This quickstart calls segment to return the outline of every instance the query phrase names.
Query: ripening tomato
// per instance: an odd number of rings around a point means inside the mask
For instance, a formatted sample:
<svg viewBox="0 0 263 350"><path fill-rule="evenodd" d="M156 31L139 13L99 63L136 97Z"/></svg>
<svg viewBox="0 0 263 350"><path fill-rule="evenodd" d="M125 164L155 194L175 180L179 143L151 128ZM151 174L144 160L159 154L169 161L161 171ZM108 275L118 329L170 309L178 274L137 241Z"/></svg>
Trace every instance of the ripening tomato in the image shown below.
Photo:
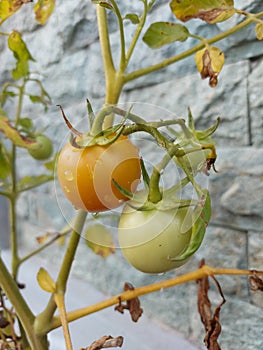
<svg viewBox="0 0 263 350"><path fill-rule="evenodd" d="M96 145L89 147L79 149L73 146L69 143L62 149L58 159L57 168L59 181L65 195L70 201L76 209L81 209L92 212L99 212L109 210L120 206L122 202L128 199L119 191L113 183L112 179L116 180L119 185L131 192L135 191L139 182L141 174L140 159L137 147L132 144L127 137L122 135L114 143L104 146Z"/></svg>
<svg viewBox="0 0 263 350"><path fill-rule="evenodd" d="M154 209L150 210L137 210L130 206L138 204L132 201L124 206L119 223L118 232L119 244L123 254L130 264L140 271L148 273L162 273L183 265L188 259L180 261L172 261L172 259L177 257L182 253L189 243L192 233L192 215L193 211L190 207L186 208L163 210ZM140 191L139 195L145 196L145 191Z"/></svg>

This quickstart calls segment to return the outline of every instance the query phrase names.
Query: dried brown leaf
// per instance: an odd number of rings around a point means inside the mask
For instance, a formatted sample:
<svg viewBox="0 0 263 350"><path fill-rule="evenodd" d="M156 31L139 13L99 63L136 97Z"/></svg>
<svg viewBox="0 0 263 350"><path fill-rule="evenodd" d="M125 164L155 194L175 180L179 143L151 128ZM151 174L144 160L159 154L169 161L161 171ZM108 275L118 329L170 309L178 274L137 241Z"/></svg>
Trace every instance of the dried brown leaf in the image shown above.
<svg viewBox="0 0 263 350"><path fill-rule="evenodd" d="M249 283L251 290L256 291L262 291L263 293L263 279L258 276L255 273L253 276L249 276Z"/></svg>
<svg viewBox="0 0 263 350"><path fill-rule="evenodd" d="M212 311L212 306L209 298L208 293L210 286L208 276L203 277L197 280L198 285L198 296L197 301L198 307L198 311L200 315L201 321L203 323L206 333L204 340L204 342L208 350L220 350L221 348L218 342L218 338L221 332L220 316L221 306L225 303L225 299L220 285L214 276L211 276L216 284L219 292L222 298L222 302L216 307L214 313ZM202 261L200 266L204 265L204 261Z"/></svg>
<svg viewBox="0 0 263 350"><path fill-rule="evenodd" d="M123 337L121 336L114 338L111 336L104 336L99 339L93 342L89 347L80 349L81 350L99 350L105 348L111 348L122 347L123 341Z"/></svg>
<svg viewBox="0 0 263 350"><path fill-rule="evenodd" d="M138 297L136 297L130 300L126 301L126 305L121 302L121 298L120 296L119 306L118 304L115 308L115 310L121 312L119 313L124 313L125 308L126 309L129 310L131 317L134 322L137 322L138 320L141 316L143 312L143 310L140 306L140 302ZM134 288L132 284L128 282L125 282L124 287L124 291L133 290L134 290Z"/></svg>

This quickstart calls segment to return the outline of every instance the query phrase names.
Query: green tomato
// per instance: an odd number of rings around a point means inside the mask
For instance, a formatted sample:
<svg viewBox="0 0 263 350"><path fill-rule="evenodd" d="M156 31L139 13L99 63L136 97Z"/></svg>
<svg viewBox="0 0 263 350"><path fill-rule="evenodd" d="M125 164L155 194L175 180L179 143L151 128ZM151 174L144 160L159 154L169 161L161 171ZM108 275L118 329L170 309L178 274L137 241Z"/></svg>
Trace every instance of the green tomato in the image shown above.
<svg viewBox="0 0 263 350"><path fill-rule="evenodd" d="M38 135L36 138L36 142L29 146L28 151L29 153L34 159L39 160L45 160L49 158L52 154L53 150L53 146L51 141L47 136L43 135Z"/></svg>
<svg viewBox="0 0 263 350"><path fill-rule="evenodd" d="M184 264L188 259L180 261L172 261L172 258L176 258L182 253L189 243L192 233L192 208L187 208L171 209L162 211L157 209L141 211L131 207L137 204L132 201L125 206L121 215L118 230L118 235L120 247L125 257L129 263L139 270L146 273L162 273L178 267ZM145 191L141 191L142 197L147 195Z"/></svg>

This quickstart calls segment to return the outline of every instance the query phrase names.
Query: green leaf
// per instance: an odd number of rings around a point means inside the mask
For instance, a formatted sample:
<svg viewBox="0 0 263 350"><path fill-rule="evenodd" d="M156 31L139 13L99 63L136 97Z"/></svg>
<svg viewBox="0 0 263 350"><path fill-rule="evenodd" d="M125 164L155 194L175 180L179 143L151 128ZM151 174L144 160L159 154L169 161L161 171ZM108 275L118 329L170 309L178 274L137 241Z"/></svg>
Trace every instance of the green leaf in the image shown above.
<svg viewBox="0 0 263 350"><path fill-rule="evenodd" d="M45 291L51 293L55 293L56 291L56 285L54 281L48 272L48 271L41 267L38 272L37 276L37 280L40 287Z"/></svg>
<svg viewBox="0 0 263 350"><path fill-rule="evenodd" d="M193 222L191 239L189 243L185 250L178 256L174 258L169 258L173 261L179 261L184 260L190 257L197 251L201 244L203 240L206 230L206 228L210 220L211 216L211 201L209 191L204 189L202 201L194 210L192 218Z"/></svg>
<svg viewBox="0 0 263 350"><path fill-rule="evenodd" d="M42 174L44 175L30 176L31 175L26 176L20 181L18 182L17 187L17 191L20 192L37 187L52 180L53 180L53 175L48 175Z"/></svg>
<svg viewBox="0 0 263 350"><path fill-rule="evenodd" d="M196 1L188 0L182 0L180 1L176 0L172 0L170 4L171 9L175 16L181 21L185 22L194 18L198 18L203 20L210 24L224 21L228 19L235 13L234 4L234 0L194 0Z"/></svg>
<svg viewBox="0 0 263 350"><path fill-rule="evenodd" d="M100 224L96 224L92 226L91 226L86 230L85 235L86 243L91 250L96 254L101 256L101 257L105 258L111 254L115 253L115 247L113 238L111 232L102 225Z"/></svg>
<svg viewBox="0 0 263 350"><path fill-rule="evenodd" d="M15 31L13 31L9 34L8 41L8 45L10 49L13 53L17 61L15 69L12 70L12 75L13 79L17 80L28 75L29 71L28 62L30 60L34 61L34 59L31 55L28 49L19 32Z"/></svg>
<svg viewBox="0 0 263 350"><path fill-rule="evenodd" d="M4 146L0 143L0 178L1 180L5 180L9 174L10 174L11 170L10 164L7 152Z"/></svg>
<svg viewBox="0 0 263 350"><path fill-rule="evenodd" d="M46 23L53 12L55 7L55 0L38 0L38 1L34 6L35 17L36 21L43 25Z"/></svg>
<svg viewBox="0 0 263 350"><path fill-rule="evenodd" d="M20 118L18 122L18 126L19 124L23 129L23 130L28 132L32 130L33 126L32 120L31 119L26 117L27 118Z"/></svg>
<svg viewBox="0 0 263 350"><path fill-rule="evenodd" d="M256 36L258 40L263 40L263 23L257 23L255 29Z"/></svg>
<svg viewBox="0 0 263 350"><path fill-rule="evenodd" d="M143 40L147 45L153 49L159 48L166 44L169 44L176 41L184 41L188 38L190 34L187 28L183 25L169 22L157 22L150 25L143 38Z"/></svg>
<svg viewBox="0 0 263 350"><path fill-rule="evenodd" d="M123 19L124 20L128 20L133 24L138 24L140 20L139 19L138 15L137 14L129 13L128 15L127 13Z"/></svg>

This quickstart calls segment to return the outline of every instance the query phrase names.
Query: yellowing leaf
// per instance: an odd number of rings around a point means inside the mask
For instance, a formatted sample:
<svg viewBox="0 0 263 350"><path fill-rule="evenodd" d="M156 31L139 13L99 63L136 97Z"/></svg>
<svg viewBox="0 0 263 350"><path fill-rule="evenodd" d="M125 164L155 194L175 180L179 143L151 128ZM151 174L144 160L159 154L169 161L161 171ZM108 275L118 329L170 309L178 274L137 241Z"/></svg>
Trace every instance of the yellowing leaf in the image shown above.
<svg viewBox="0 0 263 350"><path fill-rule="evenodd" d="M143 38L143 40L147 45L153 49L159 48L166 44L169 44L175 41L185 41L189 36L189 32L187 28L181 24L177 24L169 22L157 22L150 25Z"/></svg>
<svg viewBox="0 0 263 350"><path fill-rule="evenodd" d="M4 22L7 18L14 14L15 12L19 10L22 5L26 3L32 2L32 0L0 0L0 24Z"/></svg>
<svg viewBox="0 0 263 350"><path fill-rule="evenodd" d="M34 59L31 55L28 49L19 32L15 31L13 31L9 34L8 41L8 45L10 49L13 53L17 61L15 69L12 70L12 75L13 79L17 80L29 74L28 61L30 60L34 61Z"/></svg>
<svg viewBox="0 0 263 350"><path fill-rule="evenodd" d="M47 292L52 293L56 292L56 285L54 281L48 272L48 271L43 268L40 268L38 273L37 276L37 280L40 287Z"/></svg>
<svg viewBox="0 0 263 350"><path fill-rule="evenodd" d="M37 0L39 1L35 4L34 9L36 21L43 25L46 23L53 12L55 5L55 0Z"/></svg>
<svg viewBox="0 0 263 350"><path fill-rule="evenodd" d="M7 138L9 138L16 146L20 147L27 148L34 143L36 143L36 141L27 138L23 135L19 133L17 129L12 126L9 121L8 118L3 115L0 114L0 132L3 132Z"/></svg>
<svg viewBox="0 0 263 350"><path fill-rule="evenodd" d="M219 48L212 46L207 48L200 50L196 53L195 58L197 68L201 75L202 79L209 78L209 84L211 87L215 87L217 85L218 81L218 76L224 64L224 54Z"/></svg>
<svg viewBox="0 0 263 350"><path fill-rule="evenodd" d="M95 224L95 225L88 227L87 232L86 230L85 236L86 242L88 246L95 254L99 255L104 258L105 258L111 254L115 253L115 248L113 238L109 230L104 227L103 225L99 224Z"/></svg>
<svg viewBox="0 0 263 350"><path fill-rule="evenodd" d="M182 0L180 1L176 0L172 0L170 4L171 9L175 16L180 20L184 22L194 18L198 18L203 20L210 24L224 21L231 17L235 13L234 4L234 0L194 0L196 1L188 0Z"/></svg>
<svg viewBox="0 0 263 350"><path fill-rule="evenodd" d="M256 36L258 40L263 40L263 23L257 23L255 28Z"/></svg>

